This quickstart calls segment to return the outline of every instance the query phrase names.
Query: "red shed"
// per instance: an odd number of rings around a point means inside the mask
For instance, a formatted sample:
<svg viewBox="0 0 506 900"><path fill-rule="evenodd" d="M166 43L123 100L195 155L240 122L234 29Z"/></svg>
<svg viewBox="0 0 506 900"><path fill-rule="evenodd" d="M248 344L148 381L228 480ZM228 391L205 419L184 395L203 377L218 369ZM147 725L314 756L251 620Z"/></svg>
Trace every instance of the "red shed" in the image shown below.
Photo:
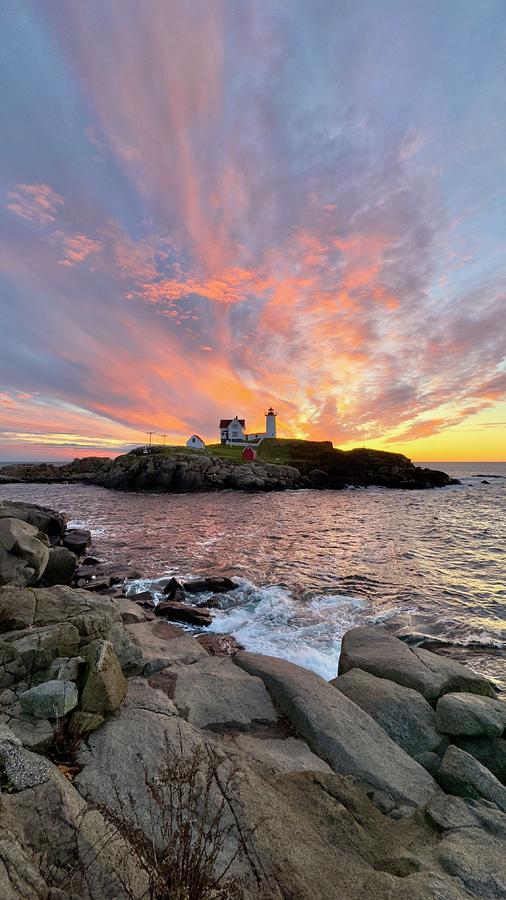
<svg viewBox="0 0 506 900"><path fill-rule="evenodd" d="M241 455L243 460L248 461L252 461L256 459L256 452L251 446L246 446L243 450Z"/></svg>

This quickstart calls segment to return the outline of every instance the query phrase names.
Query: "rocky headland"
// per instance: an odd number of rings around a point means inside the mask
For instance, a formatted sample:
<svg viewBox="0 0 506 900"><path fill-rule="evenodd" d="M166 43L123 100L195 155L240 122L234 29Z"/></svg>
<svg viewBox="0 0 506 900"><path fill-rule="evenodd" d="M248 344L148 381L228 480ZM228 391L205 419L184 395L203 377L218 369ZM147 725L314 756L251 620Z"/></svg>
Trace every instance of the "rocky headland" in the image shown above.
<svg viewBox="0 0 506 900"><path fill-rule="evenodd" d="M213 576L183 583L167 578L164 603L156 604L148 590L133 596L127 582L137 574L90 556L90 533L66 527L65 517L46 508L0 502L0 895L7 900L102 900L106 898L292 898L296 900L460 900L506 897L506 704L490 682L455 660L403 643L382 627L358 627L345 634L338 672L330 683L298 665L241 650L231 637L190 633L172 621L197 622L203 630L221 596L235 588L233 580Z"/></svg>
<svg viewBox="0 0 506 900"><path fill-rule="evenodd" d="M133 491L151 490L173 492L212 491L228 489L244 491L270 491L305 488L322 489L340 489L350 486L377 486L408 489L423 489L447 486L456 482L443 472L415 466L408 458L400 454L364 449L344 451L333 448L331 442L291 441L273 441L264 441L259 450L259 458L251 462L220 455L220 447L214 451L197 451L184 448L154 448L147 454L142 447L114 459L95 457L76 459L67 465L37 464L13 464L0 468L0 483L23 482L57 483L78 482L102 486L106 488Z"/></svg>

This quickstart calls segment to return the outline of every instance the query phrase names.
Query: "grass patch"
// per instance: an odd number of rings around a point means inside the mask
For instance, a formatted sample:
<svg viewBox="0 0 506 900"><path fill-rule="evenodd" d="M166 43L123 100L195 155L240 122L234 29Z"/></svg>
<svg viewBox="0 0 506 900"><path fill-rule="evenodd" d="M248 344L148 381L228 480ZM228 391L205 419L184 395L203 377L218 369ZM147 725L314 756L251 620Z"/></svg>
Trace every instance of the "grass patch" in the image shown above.
<svg viewBox="0 0 506 900"><path fill-rule="evenodd" d="M242 453L243 447L236 446L222 445L220 442L215 444L210 444L206 445L206 451L212 455L221 458L233 461L242 461Z"/></svg>
<svg viewBox="0 0 506 900"><path fill-rule="evenodd" d="M315 467L318 462L327 457L334 452L330 441L324 441L320 442L294 439L275 439L267 438L262 441L259 447L257 456L260 461L296 465L300 463L312 463Z"/></svg>

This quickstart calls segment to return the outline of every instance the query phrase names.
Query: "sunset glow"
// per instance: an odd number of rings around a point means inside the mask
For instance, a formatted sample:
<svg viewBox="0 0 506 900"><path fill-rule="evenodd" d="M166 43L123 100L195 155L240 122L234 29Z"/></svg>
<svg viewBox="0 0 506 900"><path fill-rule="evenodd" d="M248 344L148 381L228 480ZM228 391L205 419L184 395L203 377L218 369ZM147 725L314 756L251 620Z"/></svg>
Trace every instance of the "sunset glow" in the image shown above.
<svg viewBox="0 0 506 900"><path fill-rule="evenodd" d="M145 440L147 430L180 444L194 432L215 441L220 417L243 415L251 432L263 427L265 408L276 407L279 436L329 439L344 449L364 445L403 453L416 460L504 460L506 456L506 115L506 8L500 0L476 3L388 0L262 2L257 0L65 0L5 0L0 15L4 49L2 60L0 251L0 459L53 459L117 454Z"/></svg>

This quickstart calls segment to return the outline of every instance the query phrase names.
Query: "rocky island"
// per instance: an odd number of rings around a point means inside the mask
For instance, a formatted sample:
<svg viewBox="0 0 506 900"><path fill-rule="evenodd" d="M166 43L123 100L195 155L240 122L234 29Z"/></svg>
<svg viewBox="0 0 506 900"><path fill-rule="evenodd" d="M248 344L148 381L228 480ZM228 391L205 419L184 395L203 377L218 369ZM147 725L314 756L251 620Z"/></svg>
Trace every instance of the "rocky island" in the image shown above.
<svg viewBox="0 0 506 900"><path fill-rule="evenodd" d="M383 627L358 627L345 634L338 672L330 682L290 662L245 651L230 638L206 639L168 621L202 613L201 626L212 618L210 596L234 590L234 580L212 577L183 583L167 578L165 603L156 605L148 591L127 598L129 572L89 556L90 533L66 527L65 517L45 507L4 501L0 506L0 894L6 900L102 900L106 898L296 898L300 900L444 900L506 896L506 704L489 681L458 662L396 639Z"/></svg>
<svg viewBox="0 0 506 900"><path fill-rule="evenodd" d="M417 467L404 455L362 448L346 451L333 448L332 443L296 440L266 439L259 447L257 460L243 462L237 448L213 445L201 451L177 447L138 448L114 459L95 457L77 459L66 465L36 464L20 464L4 466L0 471L0 483L21 482L80 482L121 490L149 490L173 492L212 491L227 489L246 491L265 491L306 488L337 489L374 485L393 488L420 489L443 487L456 482L443 472Z"/></svg>

